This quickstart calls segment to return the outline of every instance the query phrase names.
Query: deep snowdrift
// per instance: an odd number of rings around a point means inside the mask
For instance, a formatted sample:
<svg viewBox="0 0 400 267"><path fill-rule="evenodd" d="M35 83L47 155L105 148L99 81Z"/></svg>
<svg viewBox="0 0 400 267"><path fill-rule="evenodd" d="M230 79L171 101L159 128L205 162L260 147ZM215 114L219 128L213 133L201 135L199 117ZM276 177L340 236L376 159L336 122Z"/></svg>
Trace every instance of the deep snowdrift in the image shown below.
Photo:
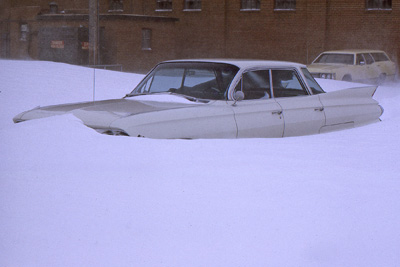
<svg viewBox="0 0 400 267"><path fill-rule="evenodd" d="M44 105L121 97L132 90L143 76L133 74L96 70L96 92L92 93L94 70L70 65L46 62L4 61L0 62L0 266L400 266L400 226L400 151L400 84L389 84L379 87L375 97L385 109L382 122L355 129L319 135L278 139L207 140L157 140L101 135L86 127L75 117L67 115L13 124L12 119L16 114L39 105ZM321 80L321 85L328 91L352 86L356 84Z"/></svg>

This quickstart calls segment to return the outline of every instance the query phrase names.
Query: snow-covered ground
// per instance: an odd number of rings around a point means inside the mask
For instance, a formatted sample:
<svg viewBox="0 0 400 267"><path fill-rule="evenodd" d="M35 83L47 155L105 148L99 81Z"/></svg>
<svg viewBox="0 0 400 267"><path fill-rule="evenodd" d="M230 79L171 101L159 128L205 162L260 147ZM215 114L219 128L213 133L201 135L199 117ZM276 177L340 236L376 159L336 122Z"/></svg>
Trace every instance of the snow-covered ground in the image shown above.
<svg viewBox="0 0 400 267"><path fill-rule="evenodd" d="M34 106L82 101L118 98L131 91L143 76L102 70L95 70L96 91L93 95L93 70L65 64L33 61L11 61L1 60L0 68L0 266L394 266L400 266L400 84L387 84L378 88L375 97L385 109L382 122L355 129L319 135L274 139L202 140L159 140L101 135L83 125L80 120L71 115L65 115L13 124L13 116ZM322 86L328 91L356 85L348 83L320 80Z"/></svg>

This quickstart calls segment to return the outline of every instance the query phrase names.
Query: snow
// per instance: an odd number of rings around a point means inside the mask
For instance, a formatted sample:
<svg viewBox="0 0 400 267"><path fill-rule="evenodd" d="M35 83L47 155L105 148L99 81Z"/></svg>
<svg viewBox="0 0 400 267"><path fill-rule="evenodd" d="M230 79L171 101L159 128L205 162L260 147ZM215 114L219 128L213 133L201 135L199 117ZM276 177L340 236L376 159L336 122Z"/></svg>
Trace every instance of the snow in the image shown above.
<svg viewBox="0 0 400 267"><path fill-rule="evenodd" d="M167 95L163 93L159 95L142 95L136 96L135 95L134 100L142 101L161 102L176 103L193 105L194 104L200 104L202 103L192 101L181 96L177 95ZM131 98L127 98L128 100Z"/></svg>
<svg viewBox="0 0 400 267"><path fill-rule="evenodd" d="M102 135L84 126L81 121L71 114L13 124L12 119L16 114L40 105L118 98L130 92L143 76L134 74L92 69L51 62L0 60L0 266L400 266L400 166L398 162L400 154L400 84L393 83L378 87L375 97L385 109L381 122L349 130L310 136L274 139L203 140L160 140ZM326 91L365 85L333 81L318 80ZM93 93L93 76L97 91Z"/></svg>

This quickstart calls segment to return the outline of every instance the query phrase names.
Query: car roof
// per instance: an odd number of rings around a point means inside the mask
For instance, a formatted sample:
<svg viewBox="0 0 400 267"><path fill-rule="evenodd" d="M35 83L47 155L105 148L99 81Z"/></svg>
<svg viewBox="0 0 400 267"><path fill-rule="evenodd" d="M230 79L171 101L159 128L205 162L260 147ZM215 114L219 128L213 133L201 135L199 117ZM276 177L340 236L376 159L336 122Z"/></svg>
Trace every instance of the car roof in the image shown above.
<svg viewBox="0 0 400 267"><path fill-rule="evenodd" d="M348 49L344 50L337 50L325 51L320 54L329 53L347 53L351 54L358 53L384 53L384 51L380 50L362 49Z"/></svg>
<svg viewBox="0 0 400 267"><path fill-rule="evenodd" d="M165 61L161 63L180 62L188 62L188 63L192 62L194 63L198 62L221 63L234 65L240 68L246 68L267 67L271 68L276 67L307 67L303 64L293 62L281 61L264 60L244 59L181 59L179 60L175 60Z"/></svg>

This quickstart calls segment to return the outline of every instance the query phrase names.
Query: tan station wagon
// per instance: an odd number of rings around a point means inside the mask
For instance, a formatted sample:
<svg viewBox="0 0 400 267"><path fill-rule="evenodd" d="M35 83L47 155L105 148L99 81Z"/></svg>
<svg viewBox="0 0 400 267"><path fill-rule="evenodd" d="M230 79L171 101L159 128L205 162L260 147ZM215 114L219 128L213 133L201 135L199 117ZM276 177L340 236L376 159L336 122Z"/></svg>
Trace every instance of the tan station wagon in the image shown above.
<svg viewBox="0 0 400 267"><path fill-rule="evenodd" d="M380 84L387 80L393 80L396 73L396 67L395 63L391 61L385 52L378 50L338 50L336 51L327 51L320 54L308 67L310 71L315 78L333 79L338 80Z"/></svg>

